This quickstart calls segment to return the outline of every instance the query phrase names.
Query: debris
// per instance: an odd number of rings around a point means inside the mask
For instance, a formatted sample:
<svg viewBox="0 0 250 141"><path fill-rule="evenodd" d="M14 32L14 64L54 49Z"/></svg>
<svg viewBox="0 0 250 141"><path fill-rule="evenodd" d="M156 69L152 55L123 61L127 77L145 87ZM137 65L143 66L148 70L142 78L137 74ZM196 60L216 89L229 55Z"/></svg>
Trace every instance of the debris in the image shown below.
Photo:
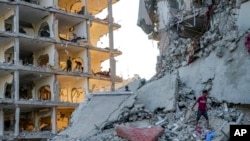
<svg viewBox="0 0 250 141"><path fill-rule="evenodd" d="M140 128L128 127L120 125L119 125L115 127L115 129L117 133L117 135L121 137L129 140L130 141L157 141L158 137L162 135L164 131L165 130L161 127L144 128Z"/></svg>
<svg viewBox="0 0 250 141"><path fill-rule="evenodd" d="M206 141L212 141L212 137L213 139L215 137L215 133L212 131L211 131L207 133L206 136Z"/></svg>

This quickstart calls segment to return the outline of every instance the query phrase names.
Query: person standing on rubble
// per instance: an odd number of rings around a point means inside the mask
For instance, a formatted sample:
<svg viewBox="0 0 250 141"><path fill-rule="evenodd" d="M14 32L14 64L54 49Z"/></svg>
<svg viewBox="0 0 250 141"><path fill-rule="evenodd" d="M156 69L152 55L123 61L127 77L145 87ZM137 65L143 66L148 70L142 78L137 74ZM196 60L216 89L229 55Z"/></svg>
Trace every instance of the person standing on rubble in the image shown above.
<svg viewBox="0 0 250 141"><path fill-rule="evenodd" d="M125 91L130 91L128 85L125 86Z"/></svg>
<svg viewBox="0 0 250 141"><path fill-rule="evenodd" d="M208 129L209 127L209 121L207 111L207 97L208 93L207 90L203 90L202 92L202 96L198 97L198 98L195 102L192 107L192 111L193 109L197 102L198 104L198 110L196 120L196 129L198 126L198 122L201 116L204 116L206 120L207 126Z"/></svg>
<svg viewBox="0 0 250 141"><path fill-rule="evenodd" d="M67 60L67 70L68 72L72 70L72 66L71 68L72 64L71 58L70 56Z"/></svg>

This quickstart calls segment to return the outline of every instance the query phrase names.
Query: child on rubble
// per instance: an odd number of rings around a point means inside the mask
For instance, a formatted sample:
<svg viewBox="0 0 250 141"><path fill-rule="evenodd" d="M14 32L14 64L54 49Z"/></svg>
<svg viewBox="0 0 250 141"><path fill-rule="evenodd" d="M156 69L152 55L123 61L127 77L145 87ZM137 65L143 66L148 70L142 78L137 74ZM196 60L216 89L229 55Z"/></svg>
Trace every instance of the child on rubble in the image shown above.
<svg viewBox="0 0 250 141"><path fill-rule="evenodd" d="M203 90L202 95L203 96L198 97L198 98L195 102L192 107L192 111L193 109L197 102L198 104L198 109L196 121L196 130L198 127L198 122L201 116L204 116L206 120L208 130L210 128L209 125L209 121L207 111L207 97L208 93L207 90Z"/></svg>

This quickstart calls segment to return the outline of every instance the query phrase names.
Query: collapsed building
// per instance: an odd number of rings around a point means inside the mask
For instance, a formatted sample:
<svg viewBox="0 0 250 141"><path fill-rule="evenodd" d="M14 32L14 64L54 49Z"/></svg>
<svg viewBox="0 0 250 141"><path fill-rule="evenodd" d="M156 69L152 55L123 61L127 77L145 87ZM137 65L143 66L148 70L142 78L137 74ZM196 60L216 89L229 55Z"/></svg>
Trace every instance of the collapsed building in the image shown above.
<svg viewBox="0 0 250 141"><path fill-rule="evenodd" d="M193 2L189 0L179 1L150 1L150 0L141 5L147 12L139 16L138 23L149 37L158 41L160 55L157 57L156 74L155 79L160 78L166 74L170 74L176 70L178 70L181 80L194 89L196 94L199 94L203 88L209 90L214 97L221 101L225 100L229 102L236 103L249 104L249 80L248 74L250 70L247 66L249 65L249 48L248 44L249 28L250 28L248 12L249 1L244 0L222 1L210 0L200 1L198 0ZM151 7L157 7L152 10Z"/></svg>
<svg viewBox="0 0 250 141"><path fill-rule="evenodd" d="M124 88L113 93L97 93L93 95L85 95L89 92L96 92L110 82L109 71L101 72L100 63L109 57L110 50L95 47L101 35L108 33L108 21L92 17L108 5L103 1L95 1L91 0L73 4L67 1L48 2L40 1L11 1L1 0L2 23L0 34L2 52L1 73L1 126L1 136L3 140L52 138L50 140L96 140L115 140L119 141L129 139L128 134L122 135L121 130L130 129L126 127L147 128L162 126L160 134L156 135L153 139L164 140L204 140L210 131L215 133L215 140L228 140L229 124L249 124L249 96L250 71L249 46L250 28L248 12L250 1L245 0L218 1L214 0L196 1L186 0L181 1L151 0L140 0L138 23L149 38L157 41L160 54L157 58L156 73L149 82L138 79L134 84L127 84L132 92L124 92ZM204 88L209 91L208 105L211 109L208 113L211 122L212 130L203 128L197 132L194 125L195 113L189 115L189 109L192 103ZM73 58L81 55L82 59L74 60L72 66L75 70L65 72L66 61L69 56ZM80 61L84 65L78 69L76 61ZM79 9L79 5L86 7L83 12ZM121 55L119 51L113 50L114 55ZM28 13L35 14L31 17L26 18ZM120 28L115 23L113 29ZM201 128L205 124L201 119ZM97 4L100 9L95 9ZM83 103L84 96L87 96Z"/></svg>
<svg viewBox="0 0 250 141"><path fill-rule="evenodd" d="M249 98L250 70L249 66L250 62L249 42L250 32L249 11L250 1L246 0L179 0L175 1L161 0L140 0L138 24L147 35L149 39L158 41L159 56L157 58L156 73L150 80L146 82L139 79L133 83L127 84L133 93L119 93L125 89L116 90L116 94L105 94L93 95L80 105L74 113L71 119L71 125L52 140L61 140L100 141L104 140L121 141L129 140L138 141L146 138L150 141L165 141L208 140L225 141L229 140L229 125L236 124L250 124ZM205 129L205 120L200 120L200 130L196 129L195 125L196 113L189 111L196 98L201 94L202 90L207 90L209 94L208 103L208 114L211 126L211 129ZM103 101L101 105L96 105L101 101ZM89 110L94 108L96 112ZM89 120L83 121L84 118Z"/></svg>
<svg viewBox="0 0 250 141"><path fill-rule="evenodd" d="M98 91L117 82L121 82L122 78L115 75L114 57L121 55L121 51L117 50L112 47L101 48L97 46L97 43L104 34L111 33L121 26L116 24L110 15L107 19L100 19L95 16L108 7L108 1L104 0L55 0L51 1L37 0L0 0L0 89L0 140L38 140L50 138L68 126L71 114L88 93ZM112 60L110 70L101 70L101 63L108 59ZM119 0L113 0L109 2L110 6ZM110 43L114 42L110 37ZM69 58L71 63L67 64Z"/></svg>

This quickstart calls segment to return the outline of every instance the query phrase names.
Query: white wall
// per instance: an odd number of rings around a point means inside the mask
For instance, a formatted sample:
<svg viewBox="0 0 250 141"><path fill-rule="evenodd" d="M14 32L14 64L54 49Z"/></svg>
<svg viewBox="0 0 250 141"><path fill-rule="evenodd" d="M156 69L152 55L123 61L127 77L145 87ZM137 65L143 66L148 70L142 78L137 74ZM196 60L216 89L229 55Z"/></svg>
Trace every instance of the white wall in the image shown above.
<svg viewBox="0 0 250 141"><path fill-rule="evenodd" d="M77 36L83 38L81 37L85 37L86 40L87 38L87 24L85 19L84 21L76 26L75 25L75 29L74 32Z"/></svg>
<svg viewBox="0 0 250 141"><path fill-rule="evenodd" d="M13 80L13 75L9 74L5 74L7 75L1 75L0 78L1 78L0 81L0 98L4 98L5 93L5 89L6 83L7 83L11 84Z"/></svg>
<svg viewBox="0 0 250 141"><path fill-rule="evenodd" d="M10 9L7 13L0 13L3 15L0 15L0 31L6 31L4 22L6 22L4 21L10 17L10 16L14 15L14 9Z"/></svg>
<svg viewBox="0 0 250 141"><path fill-rule="evenodd" d="M53 26L54 22L52 21L54 21L54 17L53 14L50 14L50 15L37 23L32 23L35 31L35 33L37 36L41 25L43 24L41 23L47 22L49 26L50 33L50 37L53 38L54 36L54 30Z"/></svg>
<svg viewBox="0 0 250 141"><path fill-rule="evenodd" d="M14 46L14 41L11 41L10 43L3 45L4 44L0 44L0 62L5 62L7 58L6 59L5 52L6 50ZM13 55L14 57L14 54Z"/></svg>
<svg viewBox="0 0 250 141"><path fill-rule="evenodd" d="M54 89L54 84L55 78L53 76L50 76L46 77L41 77L41 79L34 81L35 85L35 93L32 93L32 97L34 98L38 98L39 90L42 86L48 85L50 86L51 94L51 100L54 100L54 98L53 94L55 94Z"/></svg>
<svg viewBox="0 0 250 141"><path fill-rule="evenodd" d="M52 8L53 4L53 0L48 0L50 1L46 0L39 0L39 4L45 7L50 7L51 6Z"/></svg>
<svg viewBox="0 0 250 141"><path fill-rule="evenodd" d="M84 78L74 77L76 78L71 78L76 80L69 82L60 82L60 89L63 89L63 95L60 95L60 99L61 101L78 102L82 102L84 99L85 93L87 92L86 88L87 90L87 85L86 81L87 82L85 78ZM77 88L81 90L83 92L77 100L74 96L72 100L72 90L73 88Z"/></svg>
<svg viewBox="0 0 250 141"><path fill-rule="evenodd" d="M159 1L157 4L158 10L157 10L159 18L159 26L158 28L159 30L164 29L168 24L169 26L169 22L171 17L169 10L168 3L167 1Z"/></svg>
<svg viewBox="0 0 250 141"><path fill-rule="evenodd" d="M191 8L192 6L192 1L190 0L184 0L182 4L180 0L177 1L179 5L179 7L175 10L171 10L171 9L169 5L168 1L162 0L160 1L158 1L157 5L158 9L157 10L159 18L159 30L161 30L167 27L168 29L169 27L169 25L172 24L172 20L173 16L177 16L177 12L176 13L172 11L177 11L177 10L179 11L178 14L181 15L183 14L181 13L185 13L192 10ZM181 18L180 16L179 18Z"/></svg>
<svg viewBox="0 0 250 141"><path fill-rule="evenodd" d="M34 65L38 65L37 60L39 57L39 56L47 54L49 55L49 61L48 63L52 66L56 65L55 64L55 58L54 60L55 55L54 57L56 51L54 47L54 45L50 45L50 46L43 48L43 49L36 52L34 52Z"/></svg>

